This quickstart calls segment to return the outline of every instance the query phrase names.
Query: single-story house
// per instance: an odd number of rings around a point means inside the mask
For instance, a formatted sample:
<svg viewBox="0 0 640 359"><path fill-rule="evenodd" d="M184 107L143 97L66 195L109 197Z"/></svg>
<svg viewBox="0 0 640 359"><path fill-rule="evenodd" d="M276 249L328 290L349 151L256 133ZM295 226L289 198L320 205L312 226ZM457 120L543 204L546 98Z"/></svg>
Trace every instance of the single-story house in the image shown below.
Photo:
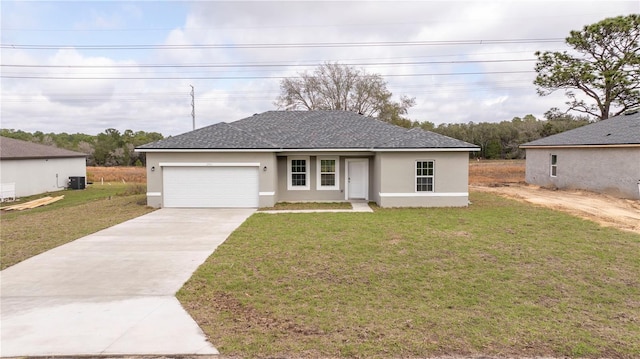
<svg viewBox="0 0 640 359"><path fill-rule="evenodd" d="M86 154L40 144L4 137L0 137L0 182L2 186L2 197L12 197L9 189L14 189L13 197L20 197L61 190L67 187L70 177L86 177Z"/></svg>
<svg viewBox="0 0 640 359"><path fill-rule="evenodd" d="M148 190L147 195L148 205L156 207L269 207L278 202L313 201L338 201L361 200L374 201L382 207L395 207L468 206L468 152L480 150L476 145L417 128L407 129L349 111L270 111L229 123L223 122L138 147L137 151L146 153Z"/></svg>
<svg viewBox="0 0 640 359"><path fill-rule="evenodd" d="M523 144L520 147L526 150L526 183L563 189L582 189L632 199L640 199L640 111L629 111L624 114L561 133Z"/></svg>

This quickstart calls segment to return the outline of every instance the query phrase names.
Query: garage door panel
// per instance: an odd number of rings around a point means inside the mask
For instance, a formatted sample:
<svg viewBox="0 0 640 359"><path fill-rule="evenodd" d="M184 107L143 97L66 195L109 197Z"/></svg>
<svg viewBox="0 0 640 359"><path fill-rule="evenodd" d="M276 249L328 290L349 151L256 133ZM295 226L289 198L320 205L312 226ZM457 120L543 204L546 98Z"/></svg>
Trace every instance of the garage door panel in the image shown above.
<svg viewBox="0 0 640 359"><path fill-rule="evenodd" d="M163 167L163 189L164 207L258 207L258 167Z"/></svg>

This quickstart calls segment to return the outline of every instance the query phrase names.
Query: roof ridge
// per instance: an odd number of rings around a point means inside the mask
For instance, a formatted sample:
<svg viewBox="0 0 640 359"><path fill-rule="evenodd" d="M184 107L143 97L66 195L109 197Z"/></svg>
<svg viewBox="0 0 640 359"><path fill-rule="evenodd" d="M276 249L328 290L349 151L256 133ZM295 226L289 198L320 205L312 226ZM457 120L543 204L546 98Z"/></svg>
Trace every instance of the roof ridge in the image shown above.
<svg viewBox="0 0 640 359"><path fill-rule="evenodd" d="M402 127L382 120L380 118L362 114L358 112L352 111L346 111L377 122L387 127L396 131L401 130L403 134L408 132L407 128ZM400 139L394 136L394 138L388 140L381 143L377 143L371 148L379 148L391 142L396 142L400 140ZM335 111L340 111L339 109Z"/></svg>
<svg viewBox="0 0 640 359"><path fill-rule="evenodd" d="M8 137L4 136L0 136L0 158L7 159L16 158L44 158L49 157L53 158L74 157L87 157L88 154L51 145Z"/></svg>
<svg viewBox="0 0 640 359"><path fill-rule="evenodd" d="M253 133L240 128L231 124L232 123L224 123L235 130L242 132L270 145L276 148L282 147L264 138L258 136Z"/></svg>
<svg viewBox="0 0 640 359"><path fill-rule="evenodd" d="M415 128L406 128L396 125L377 119L378 121L395 128L403 130L402 135L410 133L413 129L417 129ZM390 143L397 142L403 139L395 137L391 139L382 143L377 144L376 147L381 147L386 145Z"/></svg>
<svg viewBox="0 0 640 359"><path fill-rule="evenodd" d="M416 149L425 148L476 148L477 146L449 137L418 128L406 128L366 115L361 115L351 111L331 110L323 111L269 111L244 118L230 123L222 122L216 125L177 136L172 139L166 139L156 143L139 146L140 149L200 148L249 149L270 149L276 151L286 149L315 149L319 151L330 148L346 148L361 149L390 148Z"/></svg>
<svg viewBox="0 0 640 359"><path fill-rule="evenodd" d="M524 143L519 146L523 147L554 146L599 145L633 145L640 144L640 131L636 131L634 128L640 126L640 113L628 115L619 115L611 117L608 119L590 123L586 125Z"/></svg>

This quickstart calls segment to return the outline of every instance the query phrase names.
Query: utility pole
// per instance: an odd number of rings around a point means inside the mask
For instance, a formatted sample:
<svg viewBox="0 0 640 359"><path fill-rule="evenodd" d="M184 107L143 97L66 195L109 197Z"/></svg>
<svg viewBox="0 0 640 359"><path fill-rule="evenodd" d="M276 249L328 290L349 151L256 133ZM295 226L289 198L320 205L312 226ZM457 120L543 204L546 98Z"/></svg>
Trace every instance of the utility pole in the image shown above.
<svg viewBox="0 0 640 359"><path fill-rule="evenodd" d="M194 87L193 85L189 85L191 88L191 94L190 92L191 98L191 104L192 110L191 114L192 116L192 120L193 130L195 130L195 111L194 92Z"/></svg>

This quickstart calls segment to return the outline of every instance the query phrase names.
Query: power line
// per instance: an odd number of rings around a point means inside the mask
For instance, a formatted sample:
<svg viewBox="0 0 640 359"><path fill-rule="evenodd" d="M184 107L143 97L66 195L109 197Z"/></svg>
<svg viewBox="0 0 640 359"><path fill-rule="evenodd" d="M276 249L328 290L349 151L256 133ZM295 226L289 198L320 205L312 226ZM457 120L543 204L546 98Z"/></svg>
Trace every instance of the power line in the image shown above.
<svg viewBox="0 0 640 359"><path fill-rule="evenodd" d="M438 46L461 45L517 44L565 42L564 38L540 38L536 39L519 39L455 40L423 41L388 41L366 42L343 42L287 43L262 43L212 44L170 45L146 45L142 44L130 45L68 45L22 44L0 44L0 48L9 49L46 50L72 47L77 49L90 50L132 50L155 49L187 50L202 49L245 49L256 48L260 49L277 48L327 48L334 47L338 48L345 47L389 47L412 46Z"/></svg>
<svg viewBox="0 0 640 359"><path fill-rule="evenodd" d="M271 67L316 67L322 65L317 63L313 64L249 64L239 63L237 64L149 64L127 65L36 65L14 64L0 64L0 67L27 68L248 68ZM355 66L364 66L369 65L382 66L413 65L438 64L457 64L482 63L528 62L536 61L538 59L532 58L530 59L510 59L488 60L458 60L436 61L393 62L373 62L351 63L345 63L340 65Z"/></svg>
<svg viewBox="0 0 640 359"><path fill-rule="evenodd" d="M163 76L143 77L83 77L49 76L19 75L11 75L1 74L0 78L15 79L35 79L58 80L182 80L186 79L197 80L242 80L265 79L287 79L300 78L296 76L199 76L167 77ZM477 72L436 73L397 74L380 75L383 77L411 77L434 76L448 76L471 75L507 74L532 73L536 71L531 70L527 71L499 71Z"/></svg>
<svg viewBox="0 0 640 359"><path fill-rule="evenodd" d="M446 81L426 84L406 84L396 85L390 84L394 92L407 93L411 95L441 93L474 92L485 92L488 88L500 90L531 88L532 84L529 78L493 81L487 80L476 81L472 83ZM93 102L109 100L121 102L164 102L178 98L183 92L170 91L150 92L141 89L137 91L118 92L105 94L98 93L90 94L83 92L78 93L68 92L57 92L48 95L61 100L73 100L77 102ZM224 91L224 98L239 98L251 100L266 100L274 98L280 93L273 87L271 90L228 90ZM30 92L16 92L3 95L3 102L22 102L47 101L46 97ZM197 97L199 101L214 101L219 100L219 93L205 93Z"/></svg>
<svg viewBox="0 0 640 359"><path fill-rule="evenodd" d="M304 28L329 28L333 29L337 27L387 27L410 26L423 26L425 21L417 21L411 22L403 21L399 22L395 21L375 21L377 22L347 23L328 23L324 22L312 23L298 23L270 25L232 26L222 26L215 24L205 27L185 26L182 30L197 31L224 30L244 30L248 29L253 30ZM171 31L176 29L176 27L158 27L104 28L54 28L4 27L2 31L21 32L117 32L140 32L163 31ZM539 16L511 16L509 20L521 21L528 20L539 22L549 18L560 18L598 16L602 16L602 12L571 12L571 14L560 14L556 13ZM447 24L468 24L470 19L459 19L443 22Z"/></svg>
<svg viewBox="0 0 640 359"><path fill-rule="evenodd" d="M104 103L114 101L120 103L139 104L160 103L166 104L170 101L175 104L175 97L166 97L166 100L152 99L120 98L121 97L98 96L91 98L83 98L63 97L56 96L52 99L67 103L84 104ZM279 93L270 93L268 94L249 96L238 95L228 96L206 96L198 97L198 101L202 103L208 103L225 102L231 100L256 101L267 101L271 102ZM412 93L411 95L438 95L444 93L454 95L447 98L451 99L463 99L465 98L457 95L473 93L487 94L486 88L473 87L471 88L453 88L449 89L435 88ZM12 98L3 98L3 103L45 103L50 102L53 100L45 97L31 98ZM512 91L524 90L529 86L518 85L513 86L501 86L497 88L498 94L508 94ZM178 102L182 104L187 102Z"/></svg>
<svg viewBox="0 0 640 359"><path fill-rule="evenodd" d="M425 84L423 83L419 84L389 83L388 85L395 90L406 90L432 88L454 88L470 86L477 87L499 87L503 85L531 85L531 79L525 77L524 79L496 80L485 80L470 82L454 82L450 81ZM147 98L154 100L153 98L174 97L182 96L185 92L177 91L160 91L148 92L146 88L134 89L128 88L129 91L119 91L115 93L102 95L88 94L85 92L55 92L56 98L94 98L95 96L124 99L129 98L134 99ZM265 90L256 90L244 89L242 90L224 90L224 95L237 95L264 94ZM13 97L24 96L33 96L34 92L11 92L3 95L3 100ZM203 95L197 98L203 98Z"/></svg>

